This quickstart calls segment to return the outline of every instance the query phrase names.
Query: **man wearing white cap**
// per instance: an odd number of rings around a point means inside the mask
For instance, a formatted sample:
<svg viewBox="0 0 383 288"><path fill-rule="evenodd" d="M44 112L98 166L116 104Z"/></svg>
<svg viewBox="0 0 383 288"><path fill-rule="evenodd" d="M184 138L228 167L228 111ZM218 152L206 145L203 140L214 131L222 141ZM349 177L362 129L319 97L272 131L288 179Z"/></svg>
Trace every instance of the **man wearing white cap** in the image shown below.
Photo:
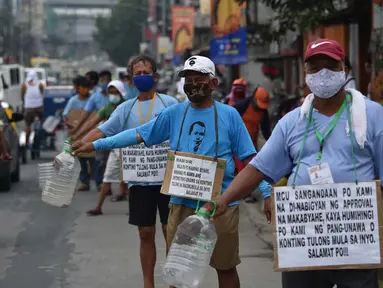
<svg viewBox="0 0 383 288"><path fill-rule="evenodd" d="M171 150L225 159L226 163L222 185L222 192L226 189L234 178L234 172L235 166L233 158L234 154L239 159L247 164L254 156L256 152L251 139L243 122L237 111L231 107L213 100L212 91L217 88L218 82L215 76L215 65L210 59L200 56L194 56L186 60L183 70L179 72L179 77L185 77L184 89L190 102L183 103L166 108L157 118L144 125L123 132L110 138L102 139L82 145L73 147L75 154L86 151L110 149L132 145L143 142L149 147L163 142L169 139ZM233 202L222 217L215 223L218 239L211 260L210 265L217 270L219 286L221 288L240 288L240 283L236 268L240 261L238 253L239 240L238 229L239 215L238 202ZM169 248L175 235L178 226L189 216L194 214L198 201L174 196L170 200L170 211L167 230L167 243Z"/></svg>

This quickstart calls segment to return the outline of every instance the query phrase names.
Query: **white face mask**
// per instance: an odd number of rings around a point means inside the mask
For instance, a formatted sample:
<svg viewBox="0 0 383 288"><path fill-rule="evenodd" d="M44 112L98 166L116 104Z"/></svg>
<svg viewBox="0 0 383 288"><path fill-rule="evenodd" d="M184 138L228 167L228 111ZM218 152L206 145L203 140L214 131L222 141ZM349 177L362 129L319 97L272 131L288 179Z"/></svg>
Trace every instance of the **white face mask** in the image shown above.
<svg viewBox="0 0 383 288"><path fill-rule="evenodd" d="M325 68L314 74L306 74L305 80L307 85L313 93L315 95L321 98L327 99L332 97L339 92L343 85L346 79L346 75L344 71L340 71L336 72Z"/></svg>
<svg viewBox="0 0 383 288"><path fill-rule="evenodd" d="M120 103L121 99L119 95L111 94L109 94L109 100L112 104L116 104Z"/></svg>

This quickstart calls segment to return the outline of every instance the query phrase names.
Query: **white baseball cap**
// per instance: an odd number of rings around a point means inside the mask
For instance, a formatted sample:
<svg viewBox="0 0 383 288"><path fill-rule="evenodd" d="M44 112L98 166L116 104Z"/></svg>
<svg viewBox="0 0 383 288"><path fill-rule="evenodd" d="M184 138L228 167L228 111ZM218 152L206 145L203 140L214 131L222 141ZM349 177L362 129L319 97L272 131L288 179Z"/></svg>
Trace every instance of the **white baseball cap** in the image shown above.
<svg viewBox="0 0 383 288"><path fill-rule="evenodd" d="M185 77L185 72L190 71L194 71L199 72L205 74L210 74L214 76L215 76L215 66L214 64L209 58L201 56L193 56L186 60L183 68L178 74L179 77Z"/></svg>
<svg viewBox="0 0 383 288"><path fill-rule="evenodd" d="M110 88L108 87L113 87L117 89L120 92L121 96L125 96L126 92L123 82L119 80L114 80L110 82L109 83L107 87Z"/></svg>

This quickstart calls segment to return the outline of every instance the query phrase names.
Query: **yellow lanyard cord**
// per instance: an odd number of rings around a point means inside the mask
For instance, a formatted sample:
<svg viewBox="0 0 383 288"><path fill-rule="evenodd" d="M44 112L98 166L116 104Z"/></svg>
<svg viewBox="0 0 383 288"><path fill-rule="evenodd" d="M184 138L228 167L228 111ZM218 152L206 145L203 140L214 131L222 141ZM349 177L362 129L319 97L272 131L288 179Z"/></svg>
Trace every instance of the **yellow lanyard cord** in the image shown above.
<svg viewBox="0 0 383 288"><path fill-rule="evenodd" d="M140 102L141 102L138 98L138 111L140 118L141 123L143 124L147 123L150 119L151 114L153 109L157 94L155 94L155 95L152 99L151 105L148 112L146 119L146 121L144 121L141 110L140 106Z"/></svg>

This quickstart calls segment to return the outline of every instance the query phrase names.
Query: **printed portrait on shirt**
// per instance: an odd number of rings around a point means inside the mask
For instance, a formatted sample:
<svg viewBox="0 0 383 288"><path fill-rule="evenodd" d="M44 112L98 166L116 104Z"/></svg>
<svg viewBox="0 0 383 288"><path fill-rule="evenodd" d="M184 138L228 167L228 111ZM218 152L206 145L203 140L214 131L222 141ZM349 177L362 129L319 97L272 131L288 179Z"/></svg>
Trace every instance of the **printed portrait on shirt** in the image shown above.
<svg viewBox="0 0 383 288"><path fill-rule="evenodd" d="M206 129L206 125L202 122L199 121L195 122L190 126L188 136L189 134L189 152L193 153L197 153L199 148L203 141L205 135Z"/></svg>

